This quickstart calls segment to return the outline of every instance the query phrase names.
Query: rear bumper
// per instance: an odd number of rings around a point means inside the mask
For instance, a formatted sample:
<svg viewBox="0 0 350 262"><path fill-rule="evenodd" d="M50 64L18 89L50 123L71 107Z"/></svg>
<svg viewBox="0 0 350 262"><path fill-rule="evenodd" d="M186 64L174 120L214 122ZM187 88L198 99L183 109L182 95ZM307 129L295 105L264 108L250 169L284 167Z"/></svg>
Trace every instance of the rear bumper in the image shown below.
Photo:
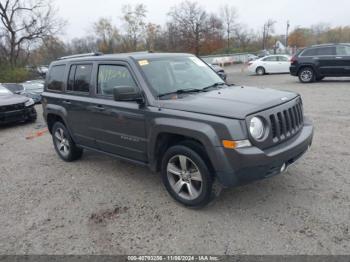
<svg viewBox="0 0 350 262"><path fill-rule="evenodd" d="M311 146L313 137L313 126L309 123L305 123L304 127L299 133L299 134L287 141L272 148L265 150L260 150L259 148L255 147L244 148L235 150L224 150L226 156L231 166L231 170L221 171L217 172L217 176L222 185L228 187L241 185L249 183L253 181L275 176L281 173L281 169L284 164L288 167L301 157L309 148Z"/></svg>
<svg viewBox="0 0 350 262"><path fill-rule="evenodd" d="M32 106L19 110L12 111L0 112L0 124L6 124L15 122L26 121L31 119L35 119L37 115L37 113L34 107L35 106Z"/></svg>
<svg viewBox="0 0 350 262"><path fill-rule="evenodd" d="M298 70L297 66L295 66L291 65L290 68L290 74L294 76L297 76L298 74Z"/></svg>

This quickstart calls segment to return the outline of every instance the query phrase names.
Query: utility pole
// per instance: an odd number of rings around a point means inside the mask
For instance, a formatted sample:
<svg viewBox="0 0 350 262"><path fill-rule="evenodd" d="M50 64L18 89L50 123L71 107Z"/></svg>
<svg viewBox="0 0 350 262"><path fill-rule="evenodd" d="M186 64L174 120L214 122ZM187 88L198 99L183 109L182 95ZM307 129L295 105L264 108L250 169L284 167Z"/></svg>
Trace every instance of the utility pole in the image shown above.
<svg viewBox="0 0 350 262"><path fill-rule="evenodd" d="M285 46L287 49L288 45L288 40L289 34L290 22L288 19L287 23L286 36L286 41Z"/></svg>

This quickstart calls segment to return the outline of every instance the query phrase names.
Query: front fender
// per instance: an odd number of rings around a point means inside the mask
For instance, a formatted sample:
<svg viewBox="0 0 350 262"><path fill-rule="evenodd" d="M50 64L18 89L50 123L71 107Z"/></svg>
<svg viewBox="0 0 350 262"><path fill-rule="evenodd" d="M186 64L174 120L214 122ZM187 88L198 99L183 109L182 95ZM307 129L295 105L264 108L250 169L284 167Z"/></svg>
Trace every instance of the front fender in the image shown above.
<svg viewBox="0 0 350 262"><path fill-rule="evenodd" d="M161 118L155 118L150 125L149 141L148 156L149 162L152 168L155 168L155 163L158 161L155 158L157 140L160 134L165 133L185 136L196 140L202 143L211 162L213 167L216 171L220 170L224 164L225 159L219 159L216 153L217 149L221 148L221 143L219 137L213 128L209 125L205 123L179 119Z"/></svg>

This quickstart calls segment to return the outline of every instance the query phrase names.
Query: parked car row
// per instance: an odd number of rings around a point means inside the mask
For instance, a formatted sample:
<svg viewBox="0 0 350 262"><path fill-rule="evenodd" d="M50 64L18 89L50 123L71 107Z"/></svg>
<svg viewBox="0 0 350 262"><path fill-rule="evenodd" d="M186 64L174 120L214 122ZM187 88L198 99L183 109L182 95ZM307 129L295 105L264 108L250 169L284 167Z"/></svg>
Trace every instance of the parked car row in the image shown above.
<svg viewBox="0 0 350 262"><path fill-rule="evenodd" d="M44 80L30 80L32 81L27 81L20 84L12 83L5 83L1 84L2 86L6 88L10 91L15 94L19 94L33 99L36 104L40 103L41 101L41 95L44 89Z"/></svg>
<svg viewBox="0 0 350 262"><path fill-rule="evenodd" d="M258 59L251 61L247 63L247 68L250 73L261 75L273 73L289 73L293 76L297 76L302 83L309 83L322 80L326 77L346 77L350 76L350 43L343 43L341 44L328 44L316 45L300 50L295 56L291 57L287 55L268 55Z"/></svg>

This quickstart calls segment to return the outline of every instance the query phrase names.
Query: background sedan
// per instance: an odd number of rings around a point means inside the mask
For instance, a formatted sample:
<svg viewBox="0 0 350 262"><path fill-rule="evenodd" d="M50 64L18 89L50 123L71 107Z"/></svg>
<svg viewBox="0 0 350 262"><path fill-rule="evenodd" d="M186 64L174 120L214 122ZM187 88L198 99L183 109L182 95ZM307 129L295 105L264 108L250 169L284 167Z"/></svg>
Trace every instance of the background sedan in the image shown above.
<svg viewBox="0 0 350 262"><path fill-rule="evenodd" d="M253 73L258 75L262 75L272 73L289 73L289 68L291 64L291 57L287 55L271 55L256 60L248 63L248 72Z"/></svg>

